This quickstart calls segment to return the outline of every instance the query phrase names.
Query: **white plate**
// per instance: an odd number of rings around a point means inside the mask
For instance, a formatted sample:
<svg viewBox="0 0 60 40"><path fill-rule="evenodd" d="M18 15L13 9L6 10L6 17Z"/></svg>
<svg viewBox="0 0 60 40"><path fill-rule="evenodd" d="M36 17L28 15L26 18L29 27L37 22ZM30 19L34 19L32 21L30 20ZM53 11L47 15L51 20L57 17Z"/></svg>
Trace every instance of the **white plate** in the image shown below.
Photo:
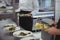
<svg viewBox="0 0 60 40"><path fill-rule="evenodd" d="M15 27L17 27L17 25L16 24L7 24L3 26L12 25Z"/></svg>
<svg viewBox="0 0 60 40"><path fill-rule="evenodd" d="M37 32L32 35L36 38L41 38L41 32Z"/></svg>
<svg viewBox="0 0 60 40"><path fill-rule="evenodd" d="M11 27L4 27L3 30L8 32L12 32L20 30L20 27L16 27L14 31L13 29L12 31L8 29Z"/></svg>
<svg viewBox="0 0 60 40"><path fill-rule="evenodd" d="M37 39L42 40L39 38L29 37L25 37L27 38L23 38L19 40L26 40L35 39L36 40Z"/></svg>
<svg viewBox="0 0 60 40"><path fill-rule="evenodd" d="M33 33L29 31L17 31L13 33L13 36L18 37L27 37L32 35ZM26 36L17 36L22 32L27 34ZM27 33L31 33L29 34Z"/></svg>

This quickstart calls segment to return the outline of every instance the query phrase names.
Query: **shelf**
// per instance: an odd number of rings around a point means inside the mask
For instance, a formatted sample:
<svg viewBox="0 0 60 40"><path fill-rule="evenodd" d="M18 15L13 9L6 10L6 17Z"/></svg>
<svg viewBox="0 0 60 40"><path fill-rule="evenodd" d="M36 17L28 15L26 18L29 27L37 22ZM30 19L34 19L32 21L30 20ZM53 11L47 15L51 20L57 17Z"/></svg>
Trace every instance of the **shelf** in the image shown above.
<svg viewBox="0 0 60 40"><path fill-rule="evenodd" d="M2 12L1 11L0 15L12 14L14 14L14 13Z"/></svg>
<svg viewBox="0 0 60 40"><path fill-rule="evenodd" d="M44 17L50 17L54 16L54 11L51 11L47 12L33 12L32 15L33 18Z"/></svg>
<svg viewBox="0 0 60 40"><path fill-rule="evenodd" d="M13 7L11 6L7 6L7 7L3 9L4 8L0 8L1 12L0 14L5 13L5 12L8 13L13 13Z"/></svg>
<svg viewBox="0 0 60 40"><path fill-rule="evenodd" d="M44 12L36 12L39 13L46 14L46 13L50 14L48 13L54 13L54 11L46 11Z"/></svg>

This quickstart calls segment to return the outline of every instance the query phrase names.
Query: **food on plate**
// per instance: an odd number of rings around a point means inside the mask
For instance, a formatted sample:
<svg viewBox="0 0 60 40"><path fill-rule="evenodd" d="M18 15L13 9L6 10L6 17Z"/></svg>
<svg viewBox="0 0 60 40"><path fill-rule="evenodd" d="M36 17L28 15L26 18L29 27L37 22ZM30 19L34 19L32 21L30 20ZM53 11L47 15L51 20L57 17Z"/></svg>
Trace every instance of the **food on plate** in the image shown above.
<svg viewBox="0 0 60 40"><path fill-rule="evenodd" d="M21 31L15 31L13 34L13 36L18 37L25 37L29 36L33 34L31 31L27 31L23 30L25 31L21 30L23 31L19 30Z"/></svg>
<svg viewBox="0 0 60 40"><path fill-rule="evenodd" d="M11 31L15 30L16 27L10 27L9 30Z"/></svg>
<svg viewBox="0 0 60 40"><path fill-rule="evenodd" d="M0 8L5 8L7 7L3 6L1 7Z"/></svg>
<svg viewBox="0 0 60 40"><path fill-rule="evenodd" d="M30 32L27 34L32 34Z"/></svg>
<svg viewBox="0 0 60 40"><path fill-rule="evenodd" d="M0 7L3 8L7 8L4 6Z"/></svg>
<svg viewBox="0 0 60 40"><path fill-rule="evenodd" d="M35 25L35 29L36 28L42 29L43 28L43 24L41 23L36 23Z"/></svg>
<svg viewBox="0 0 60 40"><path fill-rule="evenodd" d="M15 27L15 25L6 25L3 27Z"/></svg>
<svg viewBox="0 0 60 40"><path fill-rule="evenodd" d="M47 29L49 26L46 24L44 24L44 29Z"/></svg>
<svg viewBox="0 0 60 40"><path fill-rule="evenodd" d="M49 26L46 24L41 23L37 23L33 26L35 26L35 28L42 29L44 30L48 28Z"/></svg>
<svg viewBox="0 0 60 40"><path fill-rule="evenodd" d="M8 31L15 31L16 29L16 27L5 27L4 29Z"/></svg>
<svg viewBox="0 0 60 40"><path fill-rule="evenodd" d="M22 32L17 35L19 36L26 36L28 34L32 34L30 33L26 33Z"/></svg>
<svg viewBox="0 0 60 40"><path fill-rule="evenodd" d="M23 32L22 32L17 36L26 36L27 34Z"/></svg>
<svg viewBox="0 0 60 40"><path fill-rule="evenodd" d="M5 24L4 29L10 31L15 31L16 27L15 25L6 25Z"/></svg>

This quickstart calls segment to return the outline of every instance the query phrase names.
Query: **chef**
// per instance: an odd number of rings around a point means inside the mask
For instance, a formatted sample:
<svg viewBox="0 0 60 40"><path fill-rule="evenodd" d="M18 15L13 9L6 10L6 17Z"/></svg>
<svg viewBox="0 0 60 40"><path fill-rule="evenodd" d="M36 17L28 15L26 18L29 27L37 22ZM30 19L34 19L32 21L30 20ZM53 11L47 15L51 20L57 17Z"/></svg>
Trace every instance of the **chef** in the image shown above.
<svg viewBox="0 0 60 40"><path fill-rule="evenodd" d="M19 11L19 24L23 29L27 30L32 31L33 21L33 20L31 12L35 10L38 10L39 8L38 0L19 0L19 7L17 11Z"/></svg>
<svg viewBox="0 0 60 40"><path fill-rule="evenodd" d="M60 40L60 11L59 7L60 9L59 3L60 5L60 1L56 0L56 4L55 7L56 5L55 10L55 23L54 21L50 24L55 24L56 26L57 27L52 27L48 29L44 30L47 32L51 35L56 35L55 38L55 40Z"/></svg>

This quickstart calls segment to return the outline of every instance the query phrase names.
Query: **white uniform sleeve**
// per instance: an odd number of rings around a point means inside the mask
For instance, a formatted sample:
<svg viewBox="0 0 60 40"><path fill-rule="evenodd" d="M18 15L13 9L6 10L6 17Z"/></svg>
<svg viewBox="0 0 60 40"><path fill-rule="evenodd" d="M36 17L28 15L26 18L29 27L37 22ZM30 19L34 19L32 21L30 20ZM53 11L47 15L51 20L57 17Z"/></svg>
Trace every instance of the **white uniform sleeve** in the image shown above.
<svg viewBox="0 0 60 40"><path fill-rule="evenodd" d="M32 0L33 2L32 1L33 5L34 10L39 10L39 5L38 0Z"/></svg>

